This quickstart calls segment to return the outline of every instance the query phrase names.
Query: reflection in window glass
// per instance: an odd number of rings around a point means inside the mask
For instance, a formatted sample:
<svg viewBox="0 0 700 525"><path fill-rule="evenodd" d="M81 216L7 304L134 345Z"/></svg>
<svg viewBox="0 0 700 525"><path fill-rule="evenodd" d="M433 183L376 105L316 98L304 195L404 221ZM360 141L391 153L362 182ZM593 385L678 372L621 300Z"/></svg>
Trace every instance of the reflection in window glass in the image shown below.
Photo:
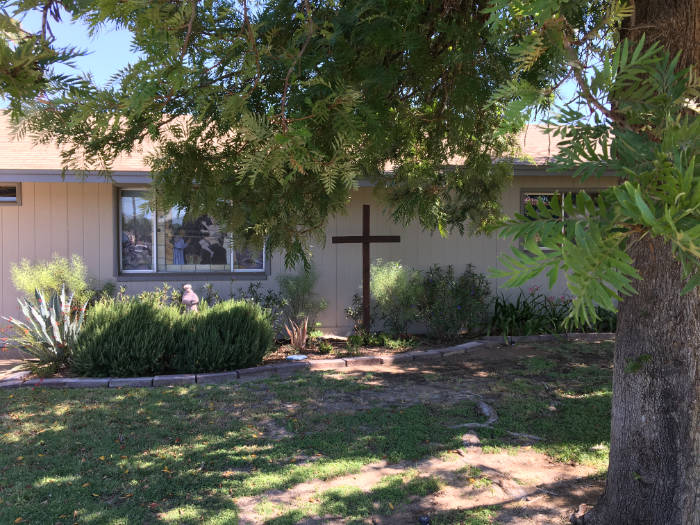
<svg viewBox="0 0 700 525"><path fill-rule="evenodd" d="M17 193L17 185L0 185L0 203L11 203L13 204L18 202Z"/></svg>
<svg viewBox="0 0 700 525"><path fill-rule="evenodd" d="M150 209L147 190L120 190L119 200L120 242L120 270L126 272L219 272L244 271L265 272L265 250L252 244L233 242L231 235L225 232L211 217L176 208L156 214Z"/></svg>
<svg viewBox="0 0 700 525"><path fill-rule="evenodd" d="M197 272L230 271L231 248L229 238L223 230L209 216L192 214L184 210L173 208L165 214L159 217L158 242L158 270L170 272Z"/></svg>
<svg viewBox="0 0 700 525"><path fill-rule="evenodd" d="M234 241L233 271L264 271L265 252L264 247L261 248L256 246L251 243Z"/></svg>
<svg viewBox="0 0 700 525"><path fill-rule="evenodd" d="M121 190L120 195L120 214L121 246L120 258L122 271L153 271L153 214L149 207L146 190Z"/></svg>

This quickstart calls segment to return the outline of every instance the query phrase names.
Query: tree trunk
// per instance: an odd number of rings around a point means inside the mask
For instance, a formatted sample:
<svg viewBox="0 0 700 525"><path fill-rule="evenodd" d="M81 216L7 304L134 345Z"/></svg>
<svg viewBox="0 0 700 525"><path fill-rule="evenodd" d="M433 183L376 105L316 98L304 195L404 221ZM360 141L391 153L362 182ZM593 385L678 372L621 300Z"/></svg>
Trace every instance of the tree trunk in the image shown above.
<svg viewBox="0 0 700 525"><path fill-rule="evenodd" d="M700 525L700 293L697 289L682 297L679 292L685 284L679 265L672 255L669 244L659 239L646 238L631 245L628 251L642 277L636 284L638 294L625 299L620 305L614 363L610 460L605 493L594 509L573 521L587 525ZM633 0L634 15L623 22L622 36L636 41L645 33L648 44L657 41L673 54L683 51L679 67L698 66L700 62L700 0Z"/></svg>
<svg viewBox="0 0 700 525"><path fill-rule="evenodd" d="M625 299L620 305L614 363L610 461L605 493L595 508L574 523L599 525L700 525L700 295L697 290L684 296L679 295L684 283L679 265L671 254L670 245L659 240L644 238L628 249L643 279L637 283L638 294Z"/></svg>

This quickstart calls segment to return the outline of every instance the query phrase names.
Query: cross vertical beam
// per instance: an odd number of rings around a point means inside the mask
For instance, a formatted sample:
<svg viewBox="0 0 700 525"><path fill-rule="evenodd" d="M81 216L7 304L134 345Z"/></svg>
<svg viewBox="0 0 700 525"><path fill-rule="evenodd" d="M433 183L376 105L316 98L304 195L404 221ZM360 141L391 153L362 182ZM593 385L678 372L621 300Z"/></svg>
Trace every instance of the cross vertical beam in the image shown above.
<svg viewBox="0 0 700 525"><path fill-rule="evenodd" d="M332 237L332 243L362 243L362 304L363 312L362 321L364 329L369 331L370 327L370 244L374 242L384 242L395 243L400 242L400 236L374 236L370 235L370 205L363 205L363 213L362 236L336 236Z"/></svg>

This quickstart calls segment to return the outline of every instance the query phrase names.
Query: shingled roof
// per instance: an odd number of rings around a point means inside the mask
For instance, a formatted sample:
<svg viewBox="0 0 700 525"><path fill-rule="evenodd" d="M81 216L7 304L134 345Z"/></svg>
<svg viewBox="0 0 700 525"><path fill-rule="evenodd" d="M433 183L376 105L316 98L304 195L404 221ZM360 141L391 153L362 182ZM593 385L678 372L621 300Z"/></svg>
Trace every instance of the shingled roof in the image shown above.
<svg viewBox="0 0 700 525"><path fill-rule="evenodd" d="M18 140L12 130L7 116L0 115L0 170L60 170L62 166L62 161L59 148L55 145L43 144L34 144L29 136ZM517 140L522 152L518 158L510 160L519 165L546 165L558 151L557 139L543 132L543 127L536 125L528 125L518 136ZM148 172L149 168L145 161L146 154L153 149L151 144L143 144L132 155L122 155L115 160L111 169L116 172ZM459 163L459 159L454 159L455 164Z"/></svg>

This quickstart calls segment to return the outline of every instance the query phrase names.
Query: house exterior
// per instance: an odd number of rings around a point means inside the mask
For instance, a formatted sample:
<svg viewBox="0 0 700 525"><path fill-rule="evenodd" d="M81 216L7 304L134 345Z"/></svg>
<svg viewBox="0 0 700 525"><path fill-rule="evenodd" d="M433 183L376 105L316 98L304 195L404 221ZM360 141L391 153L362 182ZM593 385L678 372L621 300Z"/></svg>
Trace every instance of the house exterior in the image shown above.
<svg viewBox="0 0 700 525"><path fill-rule="evenodd" d="M67 257L76 254L82 256L93 278L102 283L111 281L133 294L167 283L178 288L189 282L199 294L205 283L210 283L226 298L233 291L259 281L266 287L277 287L276 276L287 272L282 255L226 242L227 236L207 217L191 217L172 209L169 213L156 214L145 209L143 191L150 184L150 175L142 155L120 158L114 163L111 181L99 176L89 176L85 180L69 175L62 178L60 150L49 145L33 145L29 139L15 141L6 118L0 119L0 315L17 315L16 291L10 279L10 266L24 258L34 261L50 259L54 253ZM403 226L393 223L368 184L360 184L344 214L332 217L327 224L325 243L314 247L312 258L318 273L317 292L327 300L328 307L319 317L324 332L344 335L352 328L352 322L345 317L344 310L362 286L362 244L332 244L333 236L362 235L362 205L370 205L370 234L400 236L400 242L371 244L371 259L399 260L406 266L424 269L434 264L451 265L460 273L469 262L482 272L497 265L499 255L509 251L510 241L485 236L463 237L455 233L446 238L422 230L418 224ZM523 153L534 162L514 165L514 181L502 198L503 210L509 214L519 211L525 198L581 188L600 188L614 183L614 178L590 179L582 182L566 174L552 174L545 171L546 161L557 151L549 137L533 126L521 137ZM500 282L493 281L493 292L514 293L500 288ZM552 293L558 295L566 290L561 281ZM543 280L532 285L545 285Z"/></svg>

